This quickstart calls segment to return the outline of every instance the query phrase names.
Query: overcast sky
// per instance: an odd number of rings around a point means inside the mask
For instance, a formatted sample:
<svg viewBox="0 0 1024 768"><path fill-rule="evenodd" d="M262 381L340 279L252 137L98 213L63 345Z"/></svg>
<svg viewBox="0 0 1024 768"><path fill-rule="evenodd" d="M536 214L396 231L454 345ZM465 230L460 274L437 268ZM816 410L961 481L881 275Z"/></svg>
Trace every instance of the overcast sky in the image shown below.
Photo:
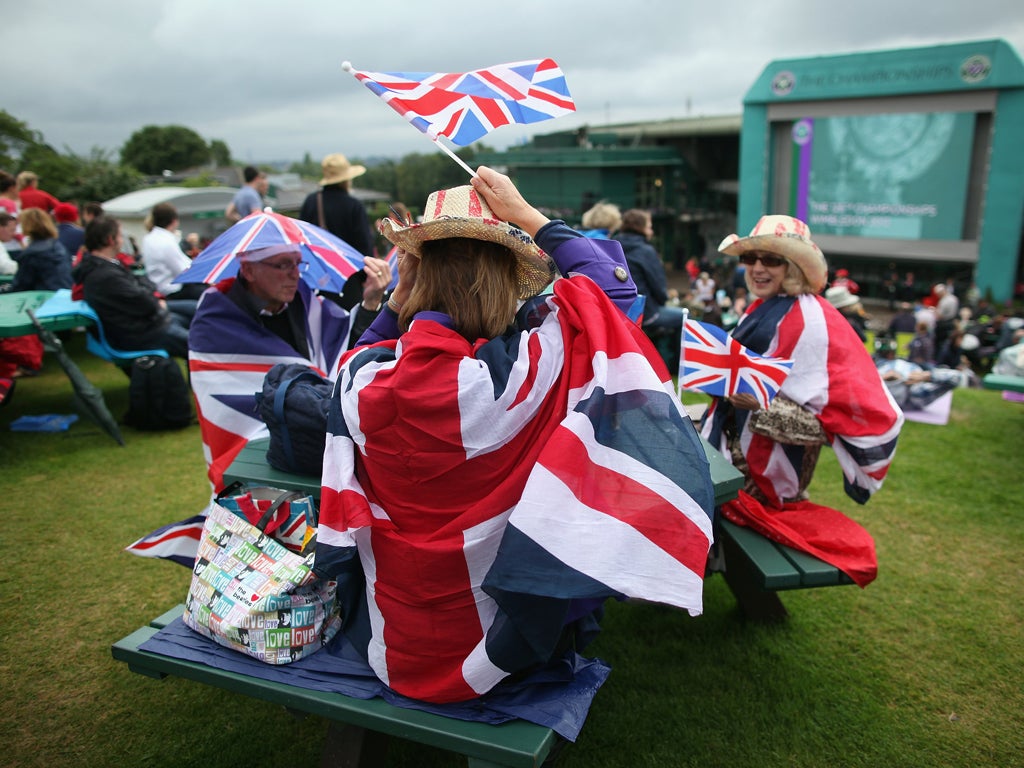
<svg viewBox="0 0 1024 768"><path fill-rule="evenodd" d="M444 0L167 0L158 3L135 0L0 0L6 67L0 107L39 132L54 148L84 154L101 147L114 159L131 133L146 125L186 125L209 140L225 140L237 162L269 162L342 152L354 158L433 151L428 140L340 67L344 60L363 70L463 72L505 62L551 57L561 66L577 106L577 113L526 128L510 126L497 129L482 141L500 149L533 135L588 125L741 113L743 96L771 60L1002 38L1024 53L1024 4L1019 0L975 0L946 3L894 0L708 0L698 3L688 0L521 0L472 2Z"/></svg>

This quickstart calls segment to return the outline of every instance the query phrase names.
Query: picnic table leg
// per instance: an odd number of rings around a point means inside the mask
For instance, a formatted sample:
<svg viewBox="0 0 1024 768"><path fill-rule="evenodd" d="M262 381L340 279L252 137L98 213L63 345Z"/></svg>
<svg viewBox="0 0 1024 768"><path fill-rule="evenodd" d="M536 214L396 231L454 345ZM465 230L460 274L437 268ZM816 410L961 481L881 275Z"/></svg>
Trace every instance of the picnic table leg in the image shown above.
<svg viewBox="0 0 1024 768"><path fill-rule="evenodd" d="M736 599L742 614L749 620L761 622L775 622L783 620L788 616L788 612L775 591L763 589L757 582L753 568L731 537L725 536L721 541L723 547L725 567L722 574Z"/></svg>
<svg viewBox="0 0 1024 768"><path fill-rule="evenodd" d="M389 737L385 734L352 725L330 721L321 758L321 768L368 768L385 765Z"/></svg>

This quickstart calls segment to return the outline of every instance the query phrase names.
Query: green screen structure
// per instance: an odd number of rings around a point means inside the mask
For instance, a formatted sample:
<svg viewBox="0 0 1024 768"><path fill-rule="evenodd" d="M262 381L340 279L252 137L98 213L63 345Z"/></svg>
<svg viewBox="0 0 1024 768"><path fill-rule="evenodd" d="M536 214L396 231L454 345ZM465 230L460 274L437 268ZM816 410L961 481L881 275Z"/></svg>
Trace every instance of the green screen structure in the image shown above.
<svg viewBox="0 0 1024 768"><path fill-rule="evenodd" d="M935 112L931 113L893 113L837 117L811 117L795 120L790 131L793 145L790 185L790 210L820 234L908 240L962 240L975 119L971 113Z"/></svg>

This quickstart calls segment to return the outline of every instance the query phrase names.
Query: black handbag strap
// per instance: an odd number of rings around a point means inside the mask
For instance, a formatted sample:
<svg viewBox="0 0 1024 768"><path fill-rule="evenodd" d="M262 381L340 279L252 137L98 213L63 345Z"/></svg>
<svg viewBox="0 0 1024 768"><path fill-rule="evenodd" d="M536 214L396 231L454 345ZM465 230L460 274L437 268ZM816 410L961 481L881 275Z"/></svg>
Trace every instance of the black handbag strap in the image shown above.
<svg viewBox="0 0 1024 768"><path fill-rule="evenodd" d="M263 531L268 523L272 520L274 515L282 504L305 496L302 492L291 490L293 491L284 491L275 499L264 513L256 525L259 530Z"/></svg>
<svg viewBox="0 0 1024 768"><path fill-rule="evenodd" d="M285 417L284 409L287 392L291 385L304 379L309 379L319 382L323 379L315 372L307 370L299 373L281 382L275 393L273 405L273 413L278 426L285 457L290 467L294 468L295 464L290 435Z"/></svg>
<svg viewBox="0 0 1024 768"><path fill-rule="evenodd" d="M318 224L321 229L326 229L323 202L323 192L321 188L317 193Z"/></svg>

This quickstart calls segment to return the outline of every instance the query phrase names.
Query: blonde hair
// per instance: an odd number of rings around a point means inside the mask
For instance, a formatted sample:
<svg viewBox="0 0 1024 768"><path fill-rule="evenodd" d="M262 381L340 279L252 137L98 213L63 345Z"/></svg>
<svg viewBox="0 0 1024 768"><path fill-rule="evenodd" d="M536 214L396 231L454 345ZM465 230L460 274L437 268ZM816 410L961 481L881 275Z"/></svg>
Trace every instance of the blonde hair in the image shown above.
<svg viewBox="0 0 1024 768"><path fill-rule="evenodd" d="M791 260L786 259L786 273L781 284L781 293L790 296L796 296L804 294L812 294L816 293L801 268ZM749 267L744 273L744 278L748 291L753 292L753 284Z"/></svg>
<svg viewBox="0 0 1024 768"><path fill-rule="evenodd" d="M451 317L455 330L471 343L479 339L492 339L503 333L514 318L519 291L516 275L516 259L511 250L497 243L467 238L449 238L424 242L421 247L421 255L415 283L409 298L402 307L399 316L400 329L407 330L416 312L439 311Z"/></svg>
<svg viewBox="0 0 1024 768"><path fill-rule="evenodd" d="M622 223L622 216L619 209L616 205L602 201L596 204L582 215L581 226L585 229L606 229L611 233L619 229Z"/></svg>
<svg viewBox="0 0 1024 768"><path fill-rule="evenodd" d="M33 241L56 238L58 234L56 227L51 216L40 208L28 208L21 212L20 223L22 232Z"/></svg>
<svg viewBox="0 0 1024 768"><path fill-rule="evenodd" d="M34 172L28 171L21 171L16 178L16 182L17 190L19 191L28 187L38 182L38 177Z"/></svg>

